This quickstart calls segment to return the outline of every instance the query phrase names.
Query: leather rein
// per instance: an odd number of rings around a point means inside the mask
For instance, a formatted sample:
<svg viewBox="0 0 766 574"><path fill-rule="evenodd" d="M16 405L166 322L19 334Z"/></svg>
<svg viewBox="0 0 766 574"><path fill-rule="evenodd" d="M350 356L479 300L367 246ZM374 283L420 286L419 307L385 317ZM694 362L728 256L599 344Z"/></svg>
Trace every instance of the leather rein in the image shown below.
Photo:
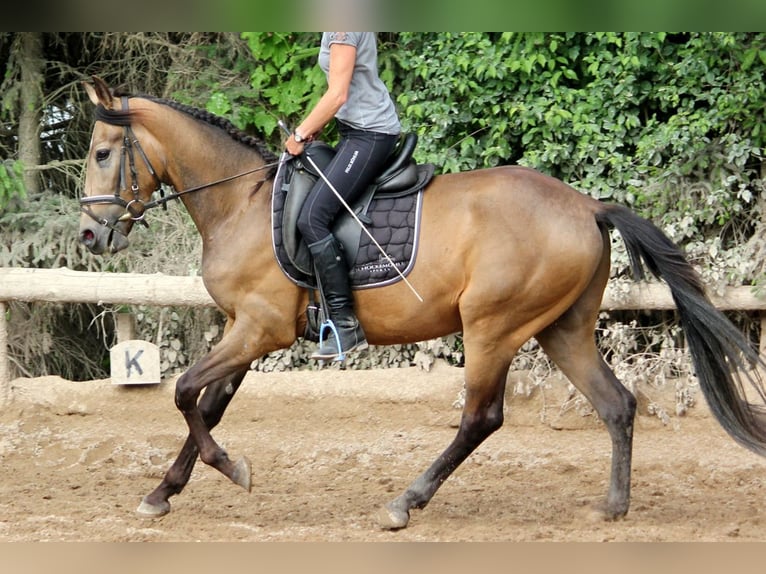
<svg viewBox="0 0 766 574"><path fill-rule="evenodd" d="M208 183L200 185L165 195L161 181L129 124L124 126L123 142L121 150L120 163L120 181L113 195L98 195L80 198L81 211L88 215L100 224L115 231L123 233L105 218L98 217L90 207L94 204L115 204L125 208L125 212L117 221L133 220L149 227L144 217L147 210L161 205L165 210L169 201L177 199L184 195L211 187L260 171L276 166L279 162L274 162ZM145 203L141 200L135 158L136 150L156 183L155 188L152 193L159 192L161 197ZM126 201L120 196L127 191L127 169L130 169L132 200ZM129 110L129 96L121 96L122 108L125 112ZM266 177L257 182L256 191L270 178Z"/></svg>

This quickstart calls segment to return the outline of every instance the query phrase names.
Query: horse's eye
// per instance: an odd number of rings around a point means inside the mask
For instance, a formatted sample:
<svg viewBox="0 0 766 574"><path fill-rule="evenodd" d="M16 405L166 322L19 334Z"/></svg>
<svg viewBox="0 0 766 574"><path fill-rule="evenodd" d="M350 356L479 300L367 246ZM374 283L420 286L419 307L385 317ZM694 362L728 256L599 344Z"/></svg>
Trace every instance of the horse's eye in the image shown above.
<svg viewBox="0 0 766 574"><path fill-rule="evenodd" d="M100 162L104 161L108 158L110 154L110 150L106 149L100 149L96 151L96 160Z"/></svg>

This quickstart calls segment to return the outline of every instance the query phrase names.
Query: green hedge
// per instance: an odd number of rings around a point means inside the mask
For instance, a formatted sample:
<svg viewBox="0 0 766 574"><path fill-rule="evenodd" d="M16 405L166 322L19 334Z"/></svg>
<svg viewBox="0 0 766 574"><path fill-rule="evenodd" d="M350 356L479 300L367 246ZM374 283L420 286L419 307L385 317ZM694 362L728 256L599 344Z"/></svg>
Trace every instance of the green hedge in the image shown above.
<svg viewBox="0 0 766 574"><path fill-rule="evenodd" d="M395 97L405 129L419 133L418 160L435 163L443 173L513 163L530 166L560 178L595 197L625 203L663 227L678 243L721 240L723 249L741 242L741 234L752 230L759 213L754 212L756 197L764 190L761 176L766 68L766 33L451 33L380 33L381 73ZM276 119L282 117L295 124L321 91L324 82L316 64L318 34L245 34L253 53L252 94L233 105L227 100L225 109L232 110L242 127L254 129L279 141ZM211 105L226 94L217 92L211 99Z"/></svg>

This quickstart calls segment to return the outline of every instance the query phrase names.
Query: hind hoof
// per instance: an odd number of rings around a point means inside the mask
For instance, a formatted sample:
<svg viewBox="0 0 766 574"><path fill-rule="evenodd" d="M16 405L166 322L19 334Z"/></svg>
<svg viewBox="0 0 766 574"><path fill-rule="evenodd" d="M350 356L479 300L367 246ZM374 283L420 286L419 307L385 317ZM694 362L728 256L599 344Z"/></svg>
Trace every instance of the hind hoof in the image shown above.
<svg viewBox="0 0 766 574"><path fill-rule="evenodd" d="M242 457L235 465L234 472L232 473L231 480L236 484L240 486L250 493L252 486L252 480L251 478L252 474L251 463L246 457Z"/></svg>
<svg viewBox="0 0 766 574"><path fill-rule="evenodd" d="M160 504L157 505L149 503L145 496L136 511L137 514L143 517L151 518L155 518L163 516L169 513L171 508L169 501L164 501Z"/></svg>
<svg viewBox="0 0 766 574"><path fill-rule="evenodd" d="M589 523L610 522L617 521L623 519L627 513L627 509L626 505L616 505L616 507L611 506L605 502L591 504L583 510L584 517Z"/></svg>
<svg viewBox="0 0 766 574"><path fill-rule="evenodd" d="M389 505L385 505L378 510L377 517L377 522L380 528L386 530L396 530L404 528L407 526L410 518L408 511L394 508Z"/></svg>

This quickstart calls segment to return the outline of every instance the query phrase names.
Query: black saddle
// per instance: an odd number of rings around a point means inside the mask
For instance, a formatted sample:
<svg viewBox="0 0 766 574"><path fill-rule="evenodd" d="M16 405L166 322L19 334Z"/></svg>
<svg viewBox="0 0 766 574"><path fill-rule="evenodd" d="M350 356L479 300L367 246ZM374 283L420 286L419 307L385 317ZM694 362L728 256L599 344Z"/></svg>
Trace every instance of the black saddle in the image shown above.
<svg viewBox="0 0 766 574"><path fill-rule="evenodd" d="M281 255L289 260L289 265L303 275L303 280L310 284L314 275L309 250L297 227L297 221L300 210L313 185L320 176L309 161L295 157L283 162L275 179L274 193L284 192L284 202L273 213L274 232L281 235L281 249L277 250L278 260ZM401 137L381 173L351 207L359 220L372 232L371 206L373 202L382 199L394 199L413 194L423 189L433 177L435 167L431 164L417 165L412 156L417 143L417 135L410 133ZM355 266L363 232L357 221L348 212L342 212L331 231L341 244L350 269ZM323 171L335 155L335 149L323 142L311 142L305 146L305 154ZM383 247L385 241L378 241Z"/></svg>

